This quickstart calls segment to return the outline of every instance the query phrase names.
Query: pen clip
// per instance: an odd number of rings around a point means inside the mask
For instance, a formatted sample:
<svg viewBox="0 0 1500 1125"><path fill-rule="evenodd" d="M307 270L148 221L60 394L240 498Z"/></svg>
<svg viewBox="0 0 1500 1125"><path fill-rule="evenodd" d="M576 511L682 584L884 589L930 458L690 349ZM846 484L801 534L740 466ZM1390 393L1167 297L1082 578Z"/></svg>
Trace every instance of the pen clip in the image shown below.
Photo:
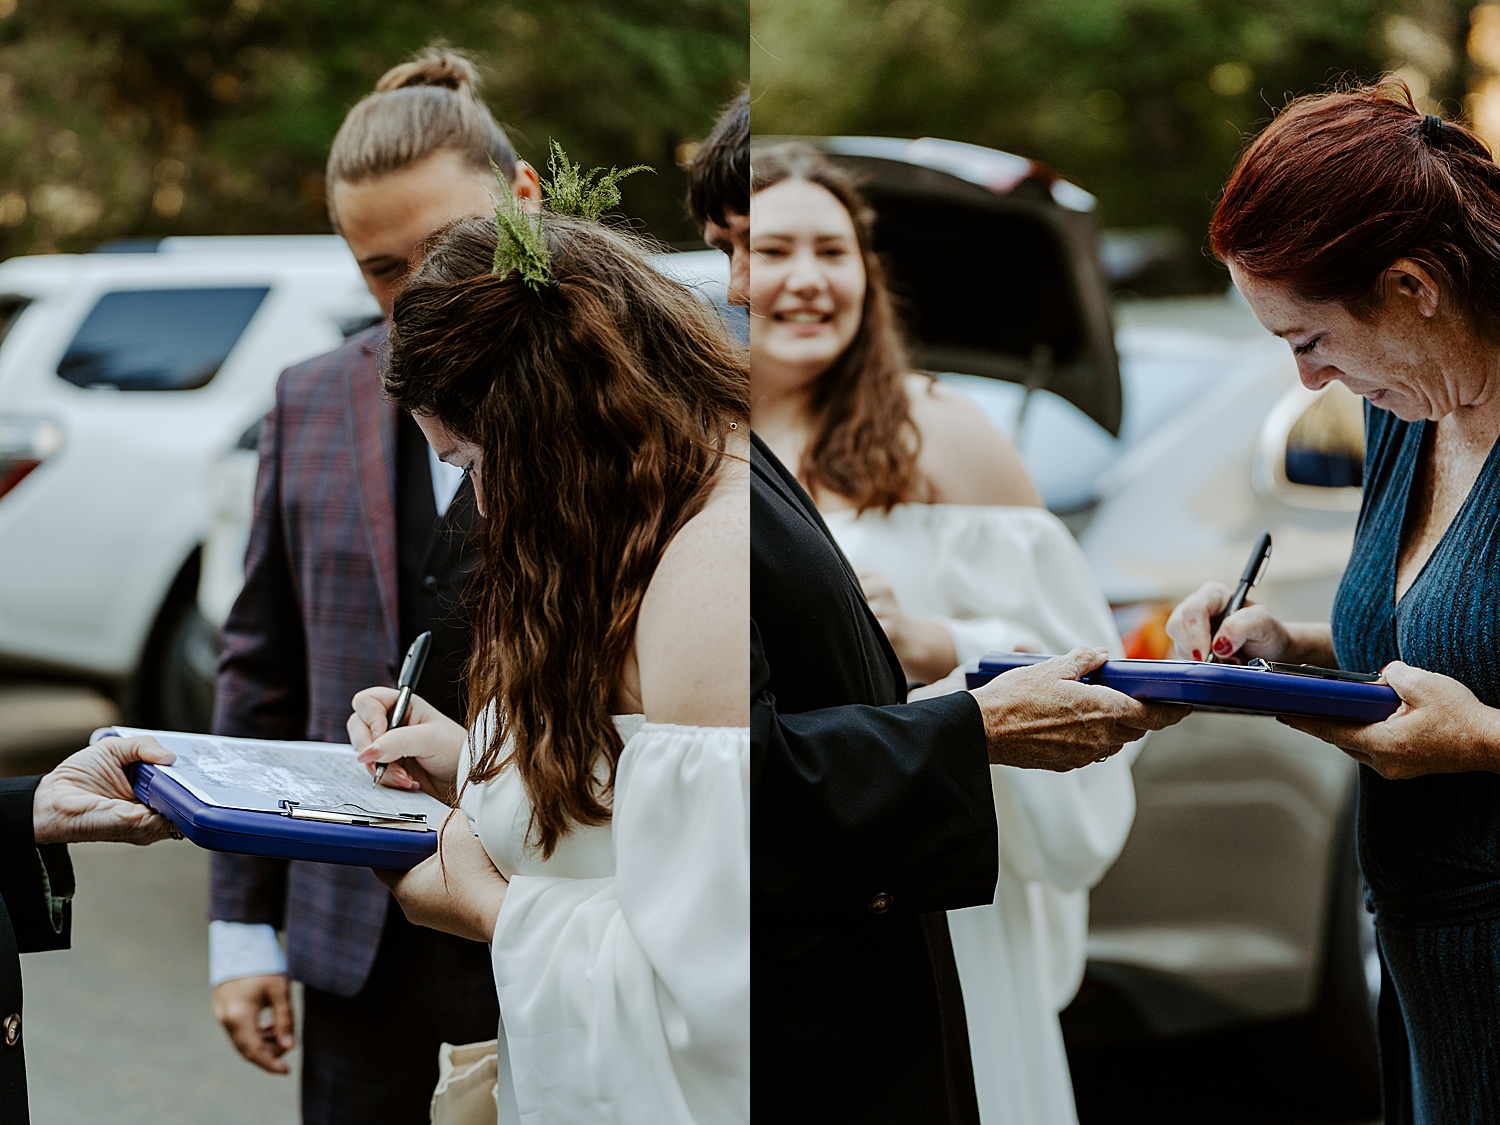
<svg viewBox="0 0 1500 1125"><path fill-rule="evenodd" d="M1272 548L1272 538L1269 531L1264 531L1257 539L1239 582L1249 588L1259 584L1271 556Z"/></svg>
<svg viewBox="0 0 1500 1125"><path fill-rule="evenodd" d="M425 631L414 639L403 660L398 678L398 687L410 687L414 690L424 669L431 642L431 631Z"/></svg>

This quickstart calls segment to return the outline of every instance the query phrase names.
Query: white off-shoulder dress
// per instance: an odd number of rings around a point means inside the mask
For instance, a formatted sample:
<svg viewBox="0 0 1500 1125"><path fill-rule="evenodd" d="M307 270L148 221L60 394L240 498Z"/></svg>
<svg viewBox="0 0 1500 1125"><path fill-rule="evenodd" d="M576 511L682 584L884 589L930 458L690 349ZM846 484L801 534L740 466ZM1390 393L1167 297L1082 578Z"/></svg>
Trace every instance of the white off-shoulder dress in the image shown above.
<svg viewBox="0 0 1500 1125"><path fill-rule="evenodd" d="M615 717L625 745L617 770L610 824L572 829L546 859L526 844L530 806L516 771L507 769L491 782L466 787L461 801L493 863L511 880L490 946L500 1007L499 1125L738 1125L749 1121L749 728L697 727L646 722L641 714ZM466 777L471 751L466 745L461 766Z"/></svg>
<svg viewBox="0 0 1500 1125"><path fill-rule="evenodd" d="M1075 995L1085 968L1089 888L1103 876L1123 847L1135 810L1129 749L1113 758L1069 773L990 767L999 831L1000 871L994 904L947 914L964 999L980 1113L984 1125L1076 1125L1077 1118L1057 1014ZM961 665L989 652L1017 649L1060 654L1081 643L1124 654L1112 616L1078 545L1061 521L1042 508L907 504L886 513L825 512L827 525L856 569L876 569L889 581L905 613L940 620L948 627Z"/></svg>

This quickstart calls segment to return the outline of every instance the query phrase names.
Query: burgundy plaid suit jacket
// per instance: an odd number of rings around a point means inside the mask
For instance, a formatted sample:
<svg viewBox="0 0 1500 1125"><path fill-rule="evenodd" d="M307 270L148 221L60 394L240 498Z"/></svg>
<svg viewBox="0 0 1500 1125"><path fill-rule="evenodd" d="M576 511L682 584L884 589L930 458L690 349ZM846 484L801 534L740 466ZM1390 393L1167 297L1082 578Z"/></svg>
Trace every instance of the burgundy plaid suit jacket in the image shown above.
<svg viewBox="0 0 1500 1125"><path fill-rule="evenodd" d="M213 730L229 736L345 742L352 695L371 685L394 685L398 671L397 542L395 503L396 413L381 392L377 353L388 331L383 324L354 336L337 350L284 371L261 437L254 519L246 556L245 583L224 627ZM210 918L284 927L290 976L343 997L357 993L370 973L391 899L369 869L214 853L212 860Z"/></svg>

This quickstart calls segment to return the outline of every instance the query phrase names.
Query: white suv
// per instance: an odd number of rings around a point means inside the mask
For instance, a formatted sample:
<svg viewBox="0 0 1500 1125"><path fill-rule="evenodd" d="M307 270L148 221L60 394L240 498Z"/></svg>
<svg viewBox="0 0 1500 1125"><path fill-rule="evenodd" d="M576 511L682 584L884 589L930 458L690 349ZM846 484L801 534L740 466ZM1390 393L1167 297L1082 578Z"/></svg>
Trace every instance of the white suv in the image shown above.
<svg viewBox="0 0 1500 1125"><path fill-rule="evenodd" d="M124 244L122 252L19 258L0 264L0 663L99 681L148 724L182 725L213 661L212 637L195 612L202 546L221 503L214 468L268 410L281 369L327 350L380 315L343 241L335 236L167 238L154 245Z"/></svg>
<svg viewBox="0 0 1500 1125"><path fill-rule="evenodd" d="M379 320L379 311L343 241L335 236L175 238L105 253L13 259L0 266L0 664L99 682L144 726L204 730L210 716L219 630L239 589L253 498L257 438L281 369L336 347L348 335ZM663 254L652 261L737 320L727 306L727 263L717 251Z"/></svg>

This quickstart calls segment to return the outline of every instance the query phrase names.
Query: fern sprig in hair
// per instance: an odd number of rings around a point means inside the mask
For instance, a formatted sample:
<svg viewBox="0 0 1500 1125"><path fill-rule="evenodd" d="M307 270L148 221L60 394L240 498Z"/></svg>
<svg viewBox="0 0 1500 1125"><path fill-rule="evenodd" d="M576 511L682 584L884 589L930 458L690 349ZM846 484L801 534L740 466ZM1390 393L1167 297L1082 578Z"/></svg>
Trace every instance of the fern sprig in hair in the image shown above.
<svg viewBox="0 0 1500 1125"><path fill-rule="evenodd" d="M492 161L491 166L501 189L495 203L497 237L492 272L504 277L515 271L525 284L538 293L550 281L550 256L539 217L530 213L513 194L503 172ZM556 139L550 142L549 169L552 177L541 185L546 204L555 214L578 217L594 223L620 202L619 180L638 171L655 171L645 164L625 169L594 170L587 173L570 161Z"/></svg>
<svg viewBox="0 0 1500 1125"><path fill-rule="evenodd" d="M584 174L580 165L572 164L556 139L550 141L549 170L552 177L541 186L547 203L555 213L583 218L589 221L598 221L604 213L618 205L621 197L618 184L625 176L641 171L655 171L647 165L638 165L622 170L612 167L607 173L599 168Z"/></svg>
<svg viewBox="0 0 1500 1125"><path fill-rule="evenodd" d="M503 173L492 161L491 166L500 185L500 191L495 203L495 217L497 236L492 272L504 276L516 271L526 285L538 292L549 281L550 257L542 227L537 217L527 211L513 194Z"/></svg>

